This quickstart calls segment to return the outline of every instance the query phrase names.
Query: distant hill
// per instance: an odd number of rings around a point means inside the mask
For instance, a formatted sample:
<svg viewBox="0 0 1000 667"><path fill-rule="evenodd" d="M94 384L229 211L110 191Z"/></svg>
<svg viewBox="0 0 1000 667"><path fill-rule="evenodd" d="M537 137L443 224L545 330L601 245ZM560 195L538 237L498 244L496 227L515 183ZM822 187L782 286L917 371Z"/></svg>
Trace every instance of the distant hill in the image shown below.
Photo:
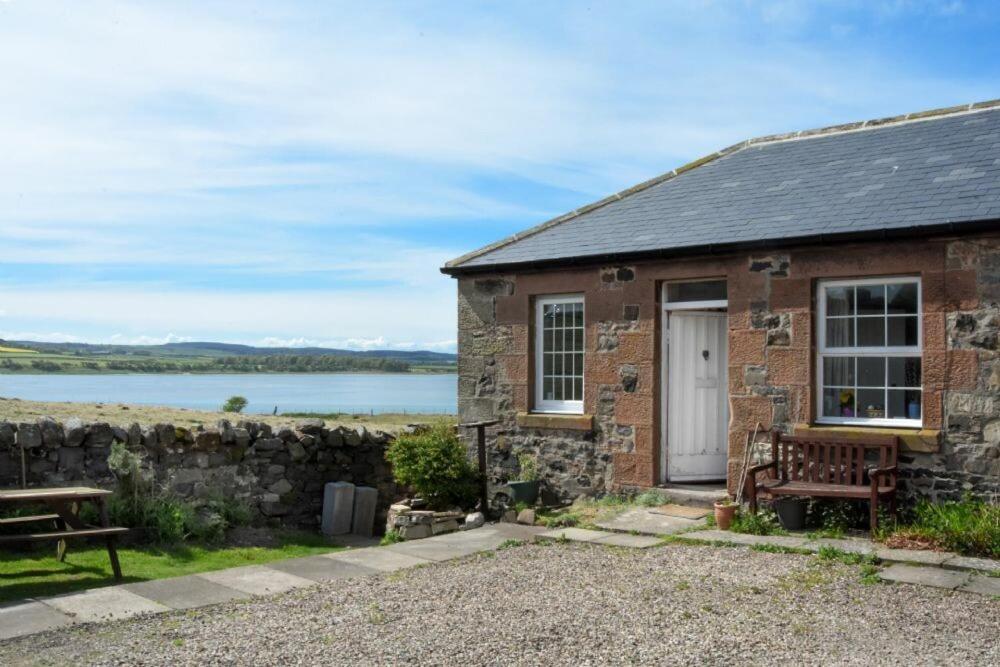
<svg viewBox="0 0 1000 667"><path fill-rule="evenodd" d="M72 354L78 352L89 355L102 354L150 356L262 356L285 355L317 356L330 355L350 357L397 359L414 363L451 363L457 361L457 354L417 350L355 350L315 347L259 347L246 345L214 342L183 342L158 345L120 345L77 343L57 343L13 340L0 342L11 347L50 353Z"/></svg>

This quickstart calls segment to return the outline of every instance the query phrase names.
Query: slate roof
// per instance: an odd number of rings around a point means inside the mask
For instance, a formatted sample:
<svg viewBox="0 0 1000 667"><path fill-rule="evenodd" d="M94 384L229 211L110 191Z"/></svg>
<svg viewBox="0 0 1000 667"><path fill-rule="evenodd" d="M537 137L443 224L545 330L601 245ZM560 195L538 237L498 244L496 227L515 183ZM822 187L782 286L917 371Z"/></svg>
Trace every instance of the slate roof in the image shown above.
<svg viewBox="0 0 1000 667"><path fill-rule="evenodd" d="M989 226L1000 220L1000 100L745 141L626 190L449 262L441 271L452 274L483 270L695 252L714 252L738 248L885 235L910 235L937 229L956 229L971 222Z"/></svg>

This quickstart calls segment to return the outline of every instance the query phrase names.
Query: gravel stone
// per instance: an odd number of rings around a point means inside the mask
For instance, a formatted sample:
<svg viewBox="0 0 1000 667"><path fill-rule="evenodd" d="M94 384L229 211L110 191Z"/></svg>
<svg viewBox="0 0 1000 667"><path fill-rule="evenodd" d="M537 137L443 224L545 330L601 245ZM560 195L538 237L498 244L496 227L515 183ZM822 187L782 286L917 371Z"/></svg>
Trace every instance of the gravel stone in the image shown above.
<svg viewBox="0 0 1000 667"><path fill-rule="evenodd" d="M1000 664L1000 617L998 603L989 597L902 584L863 584L857 567L800 555L678 544L637 551L593 544L551 544L514 547L450 562L343 581L202 610L62 629L0 644L0 664L186 665L351 665L414 664L458 665L749 664L763 660L775 664L969 664Z"/></svg>

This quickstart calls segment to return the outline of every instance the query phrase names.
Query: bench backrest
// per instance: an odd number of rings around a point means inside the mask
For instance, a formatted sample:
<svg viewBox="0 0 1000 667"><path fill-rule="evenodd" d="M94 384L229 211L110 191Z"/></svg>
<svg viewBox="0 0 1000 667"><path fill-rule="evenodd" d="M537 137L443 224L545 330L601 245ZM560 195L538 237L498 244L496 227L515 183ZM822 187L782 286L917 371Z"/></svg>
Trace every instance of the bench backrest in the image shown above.
<svg viewBox="0 0 1000 667"><path fill-rule="evenodd" d="M882 468L896 465L898 452L898 436L868 435L863 440L819 435L789 436L774 430L772 434L772 455L777 463L778 476L783 480L846 485L866 486L869 482L865 471L872 466Z"/></svg>

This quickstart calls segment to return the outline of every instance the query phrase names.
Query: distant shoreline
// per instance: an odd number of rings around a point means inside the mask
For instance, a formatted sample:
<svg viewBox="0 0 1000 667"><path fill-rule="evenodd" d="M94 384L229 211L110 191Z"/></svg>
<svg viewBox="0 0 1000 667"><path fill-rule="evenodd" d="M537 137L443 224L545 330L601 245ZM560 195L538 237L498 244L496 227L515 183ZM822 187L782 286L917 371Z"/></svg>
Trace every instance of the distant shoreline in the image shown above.
<svg viewBox="0 0 1000 667"><path fill-rule="evenodd" d="M0 368L0 377L5 376L92 376L179 375L307 375L452 375L457 374L457 368L451 369L422 368L418 367L407 371L351 370L349 371L277 371L255 370L251 371L229 370L181 371L158 371L152 372L112 370L91 370L74 368L70 370L49 371L41 370L11 370Z"/></svg>

